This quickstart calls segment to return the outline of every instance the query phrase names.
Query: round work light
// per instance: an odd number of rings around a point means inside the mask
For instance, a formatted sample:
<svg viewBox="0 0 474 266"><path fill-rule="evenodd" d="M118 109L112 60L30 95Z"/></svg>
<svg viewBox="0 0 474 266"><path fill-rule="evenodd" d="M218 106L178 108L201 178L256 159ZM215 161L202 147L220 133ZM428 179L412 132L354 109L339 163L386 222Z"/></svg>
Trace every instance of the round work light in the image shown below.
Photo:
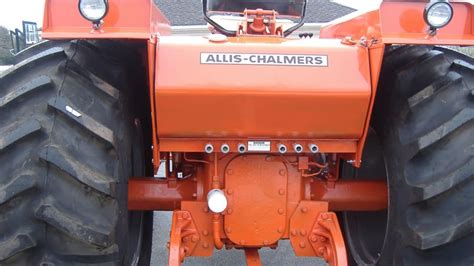
<svg viewBox="0 0 474 266"><path fill-rule="evenodd" d="M431 1L426 7L424 13L424 18L427 24L433 29L438 29L444 27L449 24L453 17L453 8L451 4L447 1Z"/></svg>
<svg viewBox="0 0 474 266"><path fill-rule="evenodd" d="M79 10L82 16L86 19L92 22L98 22L104 18L107 14L108 10L108 1L106 0L79 0Z"/></svg>

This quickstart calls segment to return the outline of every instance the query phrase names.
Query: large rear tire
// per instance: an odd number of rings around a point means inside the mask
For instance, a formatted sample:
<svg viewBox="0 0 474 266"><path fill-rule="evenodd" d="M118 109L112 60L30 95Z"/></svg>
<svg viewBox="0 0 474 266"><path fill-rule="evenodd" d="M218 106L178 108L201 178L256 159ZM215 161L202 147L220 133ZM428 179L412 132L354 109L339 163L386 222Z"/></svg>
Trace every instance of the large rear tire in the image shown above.
<svg viewBox="0 0 474 266"><path fill-rule="evenodd" d="M127 201L127 181L130 176L143 174L144 167L136 167L137 155L143 153L143 143L134 144L136 129L131 102L131 82L126 64L107 50L110 43L75 41L71 42L47 42L28 51L29 57L0 75L0 229L0 265L117 265L148 264L151 243L146 243L141 235L149 230L152 220L150 213L128 212Z"/></svg>
<svg viewBox="0 0 474 266"><path fill-rule="evenodd" d="M419 46L396 46L388 48L383 66L372 125L381 143L389 185L389 203L387 229L378 231L379 247L368 256L364 252L368 250L351 247L353 257L359 265L474 265L474 178L474 61L470 58L448 49ZM370 228L364 228L365 232L370 233ZM368 223L364 226L374 226Z"/></svg>

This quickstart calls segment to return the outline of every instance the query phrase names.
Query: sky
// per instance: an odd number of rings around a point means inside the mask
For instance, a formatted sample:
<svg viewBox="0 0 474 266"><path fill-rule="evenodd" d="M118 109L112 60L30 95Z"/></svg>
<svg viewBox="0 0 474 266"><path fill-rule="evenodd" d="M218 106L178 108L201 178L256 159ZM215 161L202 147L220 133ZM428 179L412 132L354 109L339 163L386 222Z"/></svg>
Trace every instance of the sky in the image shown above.
<svg viewBox="0 0 474 266"><path fill-rule="evenodd" d="M4 26L11 30L17 28L22 29L22 21L28 21L37 22L39 27L42 25L44 5L44 0L0 0L0 25Z"/></svg>

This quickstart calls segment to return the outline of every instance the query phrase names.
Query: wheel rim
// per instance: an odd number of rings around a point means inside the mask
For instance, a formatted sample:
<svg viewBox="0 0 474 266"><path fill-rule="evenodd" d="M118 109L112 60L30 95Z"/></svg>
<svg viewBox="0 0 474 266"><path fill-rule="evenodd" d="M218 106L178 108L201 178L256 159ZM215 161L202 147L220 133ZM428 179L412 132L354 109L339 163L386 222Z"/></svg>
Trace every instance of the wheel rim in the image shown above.
<svg viewBox="0 0 474 266"><path fill-rule="evenodd" d="M345 239L353 258L358 265L372 265L377 264L384 248L387 234L389 206L386 210L374 212L343 212L342 214ZM380 142L375 132L372 129L367 139L366 146L364 152L362 168L356 169L349 165L345 165L342 170L343 178L352 179L362 178L375 180L387 177L386 166Z"/></svg>

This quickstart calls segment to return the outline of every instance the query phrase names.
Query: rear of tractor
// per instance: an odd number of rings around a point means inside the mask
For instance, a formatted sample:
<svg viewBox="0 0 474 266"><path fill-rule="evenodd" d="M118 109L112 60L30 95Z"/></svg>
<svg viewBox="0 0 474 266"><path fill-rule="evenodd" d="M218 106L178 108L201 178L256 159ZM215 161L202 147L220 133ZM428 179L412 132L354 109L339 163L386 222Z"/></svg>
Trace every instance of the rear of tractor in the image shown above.
<svg viewBox="0 0 474 266"><path fill-rule="evenodd" d="M48 40L17 55L18 64L0 75L0 263L7 265L111 265L147 265L150 261L153 211L173 211L169 248L169 265L179 265L188 256L211 256L215 249L229 248L244 249L249 266L260 264L258 249L277 247L280 240L289 240L296 256L321 257L331 265L472 265L474 261L474 59L438 45L465 46L474 44L473 4L462 1L384 1L379 9L340 20L322 27L319 38L297 38L289 35L302 25L307 1L239 1L203 0L205 18L217 33L204 37L180 37L171 35L168 21L149 0L84 0L76 1L46 0L43 35Z"/></svg>

